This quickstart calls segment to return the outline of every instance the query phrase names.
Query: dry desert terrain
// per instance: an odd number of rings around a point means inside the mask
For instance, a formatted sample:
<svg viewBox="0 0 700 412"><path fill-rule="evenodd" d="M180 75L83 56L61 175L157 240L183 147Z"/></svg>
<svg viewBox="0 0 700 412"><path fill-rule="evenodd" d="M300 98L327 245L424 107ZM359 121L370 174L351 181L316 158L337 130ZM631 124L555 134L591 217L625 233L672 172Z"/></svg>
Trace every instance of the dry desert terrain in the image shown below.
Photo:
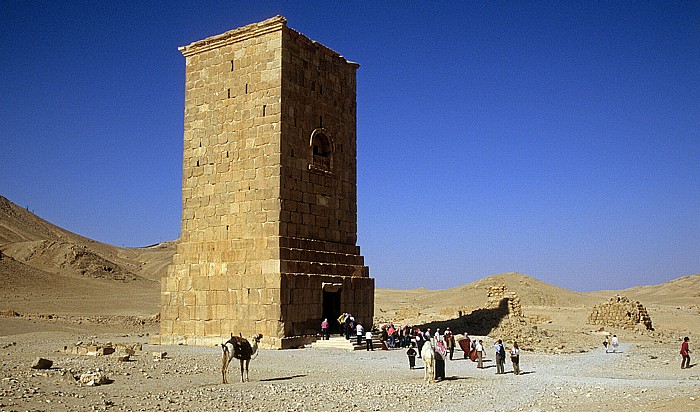
<svg viewBox="0 0 700 412"><path fill-rule="evenodd" d="M508 347L517 338L523 349L521 364L524 375L494 375L493 350L487 351L486 369L480 370L459 351L446 366L446 381L425 384L420 359L417 370L410 370L404 350L349 351L340 349L305 348L281 351L261 350L251 364L250 382L240 383L236 364L229 371L229 385L221 384L220 347L149 346L149 337L158 332L159 281L175 249L172 242L136 249L120 248L95 242L50 224L0 196L0 411L108 410L119 411L252 410L385 410L441 407L445 410L669 410L700 410L700 370L695 353L691 354L693 367L681 371L678 350L683 336L689 336L692 351L700 337L700 275L692 275L659 285L642 286L624 290L581 293L565 290L518 273L494 275L453 289L377 290L375 298L375 325L391 321L402 325L445 326L484 339L488 344L501 337ZM642 303L653 321L654 330L587 324L593 306L603 304L617 294ZM503 285L519 297L523 316L492 317L487 310L489 287ZM78 343L80 347L137 346L127 361L119 361L120 352L104 355L75 353ZM605 353L601 343L606 334L617 334L622 342L619 353ZM97 370L104 380L100 385L79 384L74 377ZM54 361L50 369L31 369L37 357Z"/></svg>

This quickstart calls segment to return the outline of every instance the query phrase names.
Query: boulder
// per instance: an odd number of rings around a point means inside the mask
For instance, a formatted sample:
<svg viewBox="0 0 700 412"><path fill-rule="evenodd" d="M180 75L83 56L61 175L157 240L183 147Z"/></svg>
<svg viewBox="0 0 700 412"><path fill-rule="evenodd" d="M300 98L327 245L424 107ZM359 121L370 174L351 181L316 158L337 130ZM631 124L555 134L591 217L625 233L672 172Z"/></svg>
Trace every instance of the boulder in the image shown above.
<svg viewBox="0 0 700 412"><path fill-rule="evenodd" d="M37 369L49 369L53 365L53 361L41 357L36 359L32 367L30 368Z"/></svg>
<svg viewBox="0 0 700 412"><path fill-rule="evenodd" d="M78 380L80 385L91 386L96 386L108 383L109 381L103 371L95 370L97 371L88 371L81 374Z"/></svg>

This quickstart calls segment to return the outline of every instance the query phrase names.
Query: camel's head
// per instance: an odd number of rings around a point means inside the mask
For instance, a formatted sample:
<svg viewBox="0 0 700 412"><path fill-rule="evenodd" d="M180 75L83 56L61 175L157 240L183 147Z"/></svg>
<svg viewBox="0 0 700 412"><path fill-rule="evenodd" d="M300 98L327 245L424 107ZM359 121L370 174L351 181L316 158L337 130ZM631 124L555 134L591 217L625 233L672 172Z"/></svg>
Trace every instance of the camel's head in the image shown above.
<svg viewBox="0 0 700 412"><path fill-rule="evenodd" d="M257 344L263 337L263 335L261 334L255 334L252 338Z"/></svg>

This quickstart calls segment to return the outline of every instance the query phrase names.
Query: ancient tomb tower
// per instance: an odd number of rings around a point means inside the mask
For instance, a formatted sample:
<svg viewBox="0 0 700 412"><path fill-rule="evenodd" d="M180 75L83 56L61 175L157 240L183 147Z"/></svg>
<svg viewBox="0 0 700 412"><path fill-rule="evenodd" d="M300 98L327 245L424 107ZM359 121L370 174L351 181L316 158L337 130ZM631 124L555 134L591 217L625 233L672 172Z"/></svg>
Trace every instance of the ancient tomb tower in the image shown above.
<svg viewBox="0 0 700 412"><path fill-rule="evenodd" d="M370 327L373 315L374 285L357 244L356 164L356 64L345 60L341 55L287 27L285 18L279 16L180 47L186 59L182 225L176 253L162 284L160 343L216 344L232 333L246 336L262 333L264 347L287 348L314 340L324 316L334 325L340 312L351 312L361 322Z"/></svg>

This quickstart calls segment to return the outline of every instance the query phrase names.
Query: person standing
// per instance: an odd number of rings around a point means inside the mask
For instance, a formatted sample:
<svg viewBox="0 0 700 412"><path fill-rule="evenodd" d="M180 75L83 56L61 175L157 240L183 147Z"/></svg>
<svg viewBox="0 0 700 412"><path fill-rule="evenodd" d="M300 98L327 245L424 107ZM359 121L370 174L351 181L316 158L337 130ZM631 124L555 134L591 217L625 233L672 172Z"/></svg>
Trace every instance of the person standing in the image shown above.
<svg viewBox="0 0 700 412"><path fill-rule="evenodd" d="M414 348L413 344L410 344L409 348L407 351L407 357L408 355L410 369L414 369L415 367L416 350Z"/></svg>
<svg viewBox="0 0 700 412"><path fill-rule="evenodd" d="M437 381L441 381L445 379L445 362L447 351L443 341L437 339L435 347L435 360L434 358L435 366L435 378Z"/></svg>
<svg viewBox="0 0 700 412"><path fill-rule="evenodd" d="M344 324L345 336L346 340L349 340L351 331L353 328L352 323L354 319L351 314L347 313L345 318L344 320Z"/></svg>
<svg viewBox="0 0 700 412"><path fill-rule="evenodd" d="M396 343L394 334L395 330L393 324L389 324L387 329L386 331L388 339L388 347L390 348L394 348Z"/></svg>
<svg viewBox="0 0 700 412"><path fill-rule="evenodd" d="M425 343L423 336L423 334L419 329L416 334L415 337L417 347L418 357L421 358L421 352L423 347Z"/></svg>
<svg viewBox="0 0 700 412"><path fill-rule="evenodd" d="M496 364L497 370L496 374L504 374L505 354L505 349L500 338L493 346L495 350Z"/></svg>
<svg viewBox="0 0 700 412"><path fill-rule="evenodd" d="M323 320L321 324L322 336L322 340L327 340L329 339L329 335L328 330L329 324L327 318Z"/></svg>
<svg viewBox="0 0 700 412"><path fill-rule="evenodd" d="M456 343L455 340L454 335L448 326L444 334L444 338L448 353L449 353L449 359L451 360L453 359L453 355L455 348Z"/></svg>
<svg viewBox="0 0 700 412"><path fill-rule="evenodd" d="M478 340L478 341L475 348L477 356L477 368L482 369L483 369L483 357L484 353L483 342L482 340Z"/></svg>
<svg viewBox="0 0 700 412"><path fill-rule="evenodd" d="M517 342L514 342L510 353L512 365L513 365L513 370L515 375L519 375L520 373L519 362L519 357L520 351Z"/></svg>
<svg viewBox="0 0 700 412"><path fill-rule="evenodd" d="M463 347L461 343L460 344L463 350L464 359L470 358L469 357L472 348L471 345L471 340L467 332L465 330L464 335L464 340L466 340L467 344L466 343L466 348Z"/></svg>
<svg viewBox="0 0 700 412"><path fill-rule="evenodd" d="M684 337L684 339L680 350L680 354L682 355L681 369L689 368L690 366L690 360L689 337Z"/></svg>
<svg viewBox="0 0 700 412"><path fill-rule="evenodd" d="M364 329L362 325L358 322L356 328L357 345L360 346L362 343L362 339L364 335Z"/></svg>
<svg viewBox="0 0 700 412"><path fill-rule="evenodd" d="M612 351L614 354L617 350L619 345L619 342L617 336L614 334L611 340Z"/></svg>
<svg viewBox="0 0 700 412"><path fill-rule="evenodd" d="M366 347L367 351L371 350L374 351L372 340L373 336L371 330L367 330L366 335L365 333Z"/></svg>
<svg viewBox="0 0 700 412"><path fill-rule="evenodd" d="M345 335L345 321L347 314L348 313L344 312L337 318L337 322L339 323L341 332L340 335L343 336Z"/></svg>

